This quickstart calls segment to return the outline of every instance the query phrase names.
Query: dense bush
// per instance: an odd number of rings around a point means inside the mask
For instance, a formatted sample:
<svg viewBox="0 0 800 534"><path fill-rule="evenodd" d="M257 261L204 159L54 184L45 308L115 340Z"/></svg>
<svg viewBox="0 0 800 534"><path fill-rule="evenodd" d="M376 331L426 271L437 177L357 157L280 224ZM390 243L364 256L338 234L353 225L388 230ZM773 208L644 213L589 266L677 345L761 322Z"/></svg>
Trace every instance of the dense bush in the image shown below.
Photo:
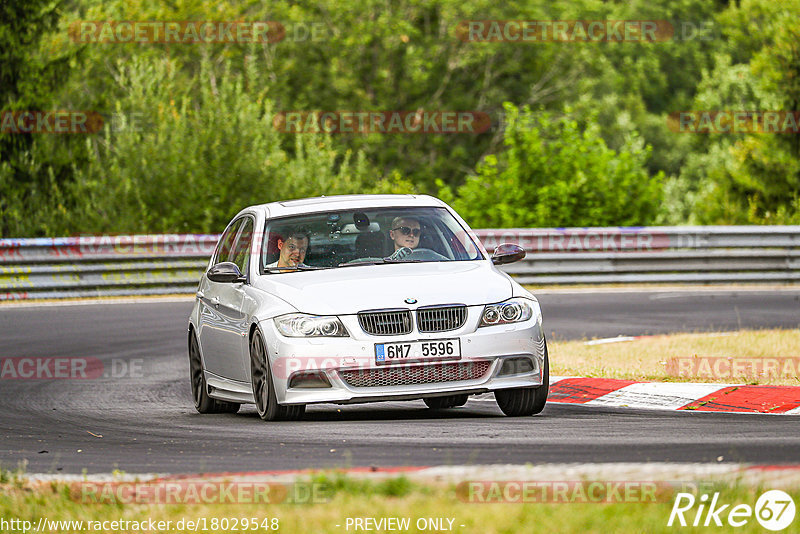
<svg viewBox="0 0 800 534"><path fill-rule="evenodd" d="M504 136L505 149L499 156L489 155L478 167L477 175L468 178L455 197L447 187L441 192L472 226L484 228L631 225L645 225L653 222L658 210L661 191L661 174L651 178L646 169L647 150L638 136L630 136L619 151L609 149L592 121L582 130L575 119L568 114L536 113L506 104L508 122Z"/></svg>
<svg viewBox="0 0 800 534"><path fill-rule="evenodd" d="M382 191L392 188L386 181L379 181L363 156L336 152L328 138L309 134L290 138L294 145L291 157L281 146L288 141L273 127L271 103L267 98L245 92L246 75L235 75L223 69L217 78L205 63L193 87L182 87L175 80L176 66L166 61L134 63L120 67L116 79L127 94L117 102L120 116L135 119L134 123L122 124L118 132L107 132L103 139L91 140L93 157L86 169L77 172L73 193L87 209L81 218L89 228L105 231L135 232L143 228L157 232L182 231L218 231L238 210L247 205L283 199L325 194Z"/></svg>

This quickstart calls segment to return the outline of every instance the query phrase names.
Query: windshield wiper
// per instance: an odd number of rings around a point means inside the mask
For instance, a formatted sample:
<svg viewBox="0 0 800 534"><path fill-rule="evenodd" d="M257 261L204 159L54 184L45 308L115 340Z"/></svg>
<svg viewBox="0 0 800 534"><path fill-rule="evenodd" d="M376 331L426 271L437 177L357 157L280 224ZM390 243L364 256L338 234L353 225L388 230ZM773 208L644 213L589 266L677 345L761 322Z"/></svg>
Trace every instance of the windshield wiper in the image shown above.
<svg viewBox="0 0 800 534"><path fill-rule="evenodd" d="M425 262L425 260L413 259L392 259L387 257L387 258L376 259L372 259L364 261L354 261L342 263L339 264L338 267L350 267L354 266L375 265L389 264L406 263L418 263Z"/></svg>
<svg viewBox="0 0 800 534"><path fill-rule="evenodd" d="M388 257L382 260L386 263L419 263L424 262L427 260L415 259L402 259L404 258L396 259L392 259Z"/></svg>
<svg viewBox="0 0 800 534"><path fill-rule="evenodd" d="M387 263L385 259L370 259L372 260L360 261L353 261L341 263L337 266L340 267L364 266L367 265L377 265Z"/></svg>
<svg viewBox="0 0 800 534"><path fill-rule="evenodd" d="M268 268L264 269L264 274L276 274L290 272L301 271L305 271L324 270L333 268L334 267L316 266L299 265L294 267L276 267Z"/></svg>

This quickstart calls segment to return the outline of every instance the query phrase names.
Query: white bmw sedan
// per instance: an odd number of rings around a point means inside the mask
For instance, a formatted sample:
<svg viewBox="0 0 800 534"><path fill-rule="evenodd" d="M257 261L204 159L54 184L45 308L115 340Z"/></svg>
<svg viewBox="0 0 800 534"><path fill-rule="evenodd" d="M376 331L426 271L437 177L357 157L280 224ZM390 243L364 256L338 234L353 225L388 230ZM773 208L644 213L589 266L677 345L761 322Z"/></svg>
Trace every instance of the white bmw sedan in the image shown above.
<svg viewBox="0 0 800 534"><path fill-rule="evenodd" d="M511 243L497 246L491 258L468 226L451 207L434 197L410 195L354 195L285 201L249 207L237 214L224 231L199 286L187 329L192 391L196 408L201 413L237 412L242 403L254 403L263 420L295 420L301 418L308 403L355 403L422 399L433 410L465 405L469 396L493 392L500 409L508 416L524 416L542 412L548 395L548 357L539 304L534 296L495 266L522 259L526 252Z"/></svg>

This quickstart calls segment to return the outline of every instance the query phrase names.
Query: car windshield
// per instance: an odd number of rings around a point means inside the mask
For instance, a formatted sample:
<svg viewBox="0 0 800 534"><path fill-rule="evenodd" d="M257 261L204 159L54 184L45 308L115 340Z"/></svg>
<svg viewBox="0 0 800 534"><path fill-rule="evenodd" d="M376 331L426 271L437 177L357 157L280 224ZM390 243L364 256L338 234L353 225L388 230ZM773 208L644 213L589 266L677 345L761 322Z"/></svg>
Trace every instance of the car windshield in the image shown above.
<svg viewBox="0 0 800 534"><path fill-rule="evenodd" d="M389 208L322 212L267 220L260 263L262 273L295 272L305 270L338 268L369 264L386 264L400 262L438 262L479 260L484 259L482 252L458 221L444 208L429 207L425 208Z"/></svg>

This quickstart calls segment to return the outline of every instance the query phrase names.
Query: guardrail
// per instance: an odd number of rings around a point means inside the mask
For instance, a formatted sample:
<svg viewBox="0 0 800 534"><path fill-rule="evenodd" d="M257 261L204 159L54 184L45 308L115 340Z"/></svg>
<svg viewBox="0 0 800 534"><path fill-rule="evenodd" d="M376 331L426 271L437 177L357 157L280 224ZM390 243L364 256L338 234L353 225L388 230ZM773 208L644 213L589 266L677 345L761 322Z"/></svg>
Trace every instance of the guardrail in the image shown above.
<svg viewBox="0 0 800 534"><path fill-rule="evenodd" d="M790 283L800 281L800 226L689 226L683 227L590 228L485 230L475 232L489 251L498 243L506 241L520 243L528 253L524 260L507 266L505 270L521 283L532 284L655 283Z"/></svg>
<svg viewBox="0 0 800 534"><path fill-rule="evenodd" d="M790 283L800 281L800 226L709 226L705 227L652 227L477 230L476 234L490 252L501 242L519 243L528 253L525 260L503 267L521 283L541 285L554 284L633 283L702 283L751 282ZM64 238L0 239L0 300L193 293L217 241L218 235L182 235L93 236Z"/></svg>
<svg viewBox="0 0 800 534"><path fill-rule="evenodd" d="M193 293L215 247L219 235L186 235L89 236L60 238L0 239L0 300L13 300L107 296L146 295Z"/></svg>

